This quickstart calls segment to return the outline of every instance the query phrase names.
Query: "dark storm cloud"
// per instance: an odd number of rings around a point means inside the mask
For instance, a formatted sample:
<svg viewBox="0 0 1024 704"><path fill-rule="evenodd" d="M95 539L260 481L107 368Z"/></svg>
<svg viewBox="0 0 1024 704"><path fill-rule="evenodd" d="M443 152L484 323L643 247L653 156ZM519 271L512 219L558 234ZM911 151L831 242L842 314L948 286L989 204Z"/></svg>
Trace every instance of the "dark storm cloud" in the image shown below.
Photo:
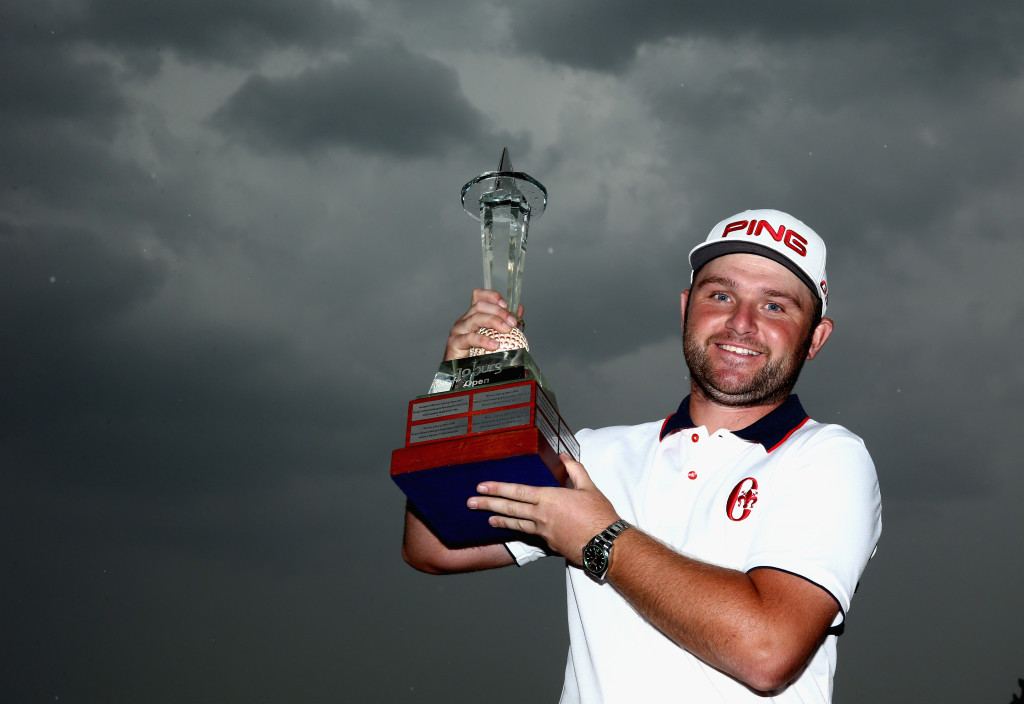
<svg viewBox="0 0 1024 704"><path fill-rule="evenodd" d="M120 378L118 371L132 358L126 349L101 343L113 324L133 306L154 294L165 274L159 266L153 266L101 245L92 232L48 227L18 227L6 222L0 224L0 277L5 301L19 301L19 305L3 307L0 341L5 351L5 391L0 405L2 409L5 465L12 474L48 478L54 473L65 479L92 477L81 465L83 455L82 439L98 438L104 421L123 413L125 383L110 383ZM127 398L138 399L135 390Z"/></svg>
<svg viewBox="0 0 1024 704"><path fill-rule="evenodd" d="M60 334L74 337L94 331L115 319L137 302L153 295L166 275L165 268L159 264L141 261L120 248L114 249L103 246L93 232L81 229L21 227L0 219L0 243L4 249L0 261L4 273L0 281L4 300L20 302L18 306L5 306L2 313L6 323L0 330L7 343L33 344L46 338L48 334Z"/></svg>
<svg viewBox="0 0 1024 704"><path fill-rule="evenodd" d="M65 29L69 21L58 8L47 8L45 3L33 4L11 3L0 7L0 122L3 128L3 141L11 143L55 130L81 130L106 141L114 135L126 110L126 104L111 66L100 61L76 55L73 42L69 41ZM19 164L21 160L5 159L5 165Z"/></svg>
<svg viewBox="0 0 1024 704"><path fill-rule="evenodd" d="M203 0L159 0L141 3L112 0L92 0L83 8L79 30L82 37L102 46L107 46L133 54L157 56L164 51L173 51L186 59L247 63L269 50L300 46L306 49L340 47L355 35L362 26L362 19L353 9L325 0L233 0L210 2Z"/></svg>
<svg viewBox="0 0 1024 704"><path fill-rule="evenodd" d="M213 125L258 147L309 153L326 147L345 146L362 151L411 156L442 155L456 145L477 143L489 137L484 116L463 96L455 71L430 57L416 55L399 46L356 51L347 59L291 77L275 78L260 75L250 78L213 117Z"/></svg>
<svg viewBox="0 0 1024 704"><path fill-rule="evenodd" d="M71 122L52 125L45 119L15 122L0 141L0 158L6 166L0 175L0 205L11 215L31 214L31 220L45 222L60 221L65 214L74 210L76 221L102 219L107 234L122 233L127 229L138 229L161 233L172 246L176 241L194 238L205 219L210 198L202 190L203 175L194 171L188 174L177 172L171 164L161 169L160 177L129 157L119 155L108 141L89 132L88 125ZM39 212L36 207L44 204L51 210Z"/></svg>
<svg viewBox="0 0 1024 704"><path fill-rule="evenodd" d="M1001 93L986 85L959 93L971 95L970 101L950 102L945 93L923 94L908 90L901 96L878 92L832 106L819 93L831 79L828 62L821 72L799 71L799 77L782 78L799 64L795 55L768 68L728 67L709 80L687 76L685 86L652 88L653 113L664 123L666 140L673 143L681 158L720 194L742 195L758 193L767 202L802 199L801 218L825 232L836 232L835 246L838 253L849 245L859 246L861 236L879 228L931 239L940 222L980 191L1011 189L1019 174L1021 156L1000 146L1014 141L1022 111L1002 104ZM698 135L710 146L711 163L691 147ZM1001 225L981 228L982 236L997 236ZM683 75L700 67L683 67ZM869 56L863 63L877 66Z"/></svg>
<svg viewBox="0 0 1024 704"><path fill-rule="evenodd" d="M99 62L73 59L67 53L47 44L46 38L39 42L22 43L9 41L0 43L0 121L8 128L27 125L39 130L44 127L55 127L64 122L77 123L104 137L110 137L117 128L118 120L125 110L125 102L114 82L113 72L108 66Z"/></svg>
<svg viewBox="0 0 1024 704"><path fill-rule="evenodd" d="M583 1L559 3L529 2L512 15L514 38L522 48L557 63L601 71L620 72L630 64L641 46L665 40L699 37L758 43L809 41L827 51L827 40L851 35L869 43L882 37L911 51L924 51L932 61L956 72L966 64L986 64L1002 70L1013 70L1023 52L1018 39L1024 20L1019 3L1003 1L971 4L916 2L827 3L785 2L761 3L729 2L708 4L688 2L627 5L611 0Z"/></svg>
<svg viewBox="0 0 1024 704"><path fill-rule="evenodd" d="M324 451L346 435L326 419L352 414L345 397L311 374L275 374L273 370L292 354L289 343L280 336L235 325L204 321L153 303L173 277L166 264L144 260L134 248L111 246L91 232L47 227L25 228L5 224L0 232L0 281L4 300L20 302L0 311L0 343L4 350L5 393L0 401L5 468L26 481L94 487L129 496L167 499L219 488L243 474L249 487L322 460Z"/></svg>
<svg viewBox="0 0 1024 704"><path fill-rule="evenodd" d="M173 193L188 190L195 196L203 192L195 187L198 176L194 171L179 181L171 168L161 168L161 181L126 151L115 148L115 142L137 116L135 104L126 97L119 73L112 65L77 49L75 41L68 40L61 22L62 31L50 31L51 23L28 15L20 4L21 15L9 7L4 9L4 41L0 43L0 160L5 165L0 174L0 204L9 215L43 221L58 220L71 211L79 224L88 214L102 219L108 229L114 223L149 221L156 230L185 229L188 212L197 218L203 209L201 198L188 197L190 207L185 208ZM163 125L150 124L147 135L166 137ZM34 210L39 204L46 204L46 210Z"/></svg>
<svg viewBox="0 0 1024 704"><path fill-rule="evenodd" d="M0 46L0 157L5 165L0 181L0 278L8 305L0 314L8 380L3 401L5 467L26 482L94 488L120 496L185 497L222 486L243 471L253 486L281 472L312 463L345 432L329 434L321 419L349 415L346 399L312 376L275 381L270 371L294 352L282 335L197 316L185 309L161 307L159 296L184 285L176 276L191 244L204 249L239 235L212 217L206 169L180 157L178 137L127 98L114 62L83 58L96 43L115 44L128 19L112 17L114 6L41 5L2 9L4 41ZM340 16L324 4L289 21L272 16L283 4L237 8L242 26L265 25L268 35L247 36L244 43L253 51L267 49L270 35L301 40L302 26L315 34L335 27L323 13ZM140 15L146 36L175 36L175 29ZM147 155L142 158L131 148L141 126ZM198 57L204 49L200 38L189 38L184 49ZM163 5L184 22L188 12L206 9ZM221 6L205 19L214 26L228 21ZM301 438L283 453L275 449L284 436ZM143 256L147 237L161 254Z"/></svg>

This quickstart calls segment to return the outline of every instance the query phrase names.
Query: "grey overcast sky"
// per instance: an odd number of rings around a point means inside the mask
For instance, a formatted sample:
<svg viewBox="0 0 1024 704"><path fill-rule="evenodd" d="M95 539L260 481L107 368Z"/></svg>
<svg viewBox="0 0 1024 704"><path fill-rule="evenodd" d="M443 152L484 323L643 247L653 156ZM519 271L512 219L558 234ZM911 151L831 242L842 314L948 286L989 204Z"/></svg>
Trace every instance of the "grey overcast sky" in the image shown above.
<svg viewBox="0 0 1024 704"><path fill-rule="evenodd" d="M1024 674L1023 454L1014 438L1024 424L1024 236L1024 1L714 2L311 0L0 0L0 653L4 702L541 702L558 700L567 643L562 565L557 560L484 574L435 579L412 571L399 558L403 497L387 476L391 451L402 444L407 401L426 390L450 327L481 280L478 231L458 204L461 184L496 165L502 149L550 190L549 210L532 227L524 293L532 349L576 428L656 420L673 411L689 385L679 349L678 295L688 282L687 252L722 218L749 207L787 209L827 238L834 334L797 389L818 420L840 422L866 438L883 488L885 531L840 638L836 703L1007 704Z"/></svg>

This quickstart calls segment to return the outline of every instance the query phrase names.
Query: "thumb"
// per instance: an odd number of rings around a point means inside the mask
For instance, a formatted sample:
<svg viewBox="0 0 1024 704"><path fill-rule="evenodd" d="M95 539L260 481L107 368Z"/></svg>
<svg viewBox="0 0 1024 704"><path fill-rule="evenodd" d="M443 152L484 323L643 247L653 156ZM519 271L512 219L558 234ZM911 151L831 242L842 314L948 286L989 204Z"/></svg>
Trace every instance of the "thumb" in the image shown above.
<svg viewBox="0 0 1024 704"><path fill-rule="evenodd" d="M563 453L559 456L566 468L572 487L576 489L590 489L595 487L583 465L573 459L567 454Z"/></svg>

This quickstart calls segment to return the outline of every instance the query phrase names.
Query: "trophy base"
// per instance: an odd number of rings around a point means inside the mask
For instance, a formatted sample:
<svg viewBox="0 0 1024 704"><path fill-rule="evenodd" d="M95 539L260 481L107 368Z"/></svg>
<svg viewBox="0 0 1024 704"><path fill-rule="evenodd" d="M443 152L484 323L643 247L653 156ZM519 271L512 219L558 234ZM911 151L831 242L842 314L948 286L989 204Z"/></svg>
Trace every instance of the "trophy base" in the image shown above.
<svg viewBox="0 0 1024 704"><path fill-rule="evenodd" d="M528 428L476 438L452 441L433 446L427 453L421 448L402 448L393 452L391 477L423 518L425 522L447 547L457 548L525 539L524 533L490 526L488 522L489 512L472 510L467 507L467 499L478 494L476 487L482 481L496 481L541 486L564 486L567 476L564 464L537 428Z"/></svg>
<svg viewBox="0 0 1024 704"><path fill-rule="evenodd" d="M536 379L526 380L422 397L410 402L405 446L392 453L391 476L442 542L453 548L523 539L523 534L489 526L487 513L470 510L465 504L481 481L498 481L541 486L563 486L567 476L559 452L579 459L579 445Z"/></svg>

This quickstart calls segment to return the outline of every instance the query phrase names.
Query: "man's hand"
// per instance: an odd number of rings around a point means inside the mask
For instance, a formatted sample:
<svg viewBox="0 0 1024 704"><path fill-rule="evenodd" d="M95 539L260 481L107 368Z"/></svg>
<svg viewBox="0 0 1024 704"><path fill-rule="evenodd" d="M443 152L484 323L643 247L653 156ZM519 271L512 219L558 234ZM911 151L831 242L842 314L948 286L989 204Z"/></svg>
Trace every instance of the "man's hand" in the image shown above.
<svg viewBox="0 0 1024 704"><path fill-rule="evenodd" d="M543 487L497 482L483 482L477 488L481 495L472 497L466 502L470 509L491 511L496 514L488 519L491 526L521 531L543 538L549 547L577 565L581 564L583 547L595 536L619 518L613 506L594 484L583 466L563 453L560 458L565 463L571 483L571 488Z"/></svg>
<svg viewBox="0 0 1024 704"><path fill-rule="evenodd" d="M468 357L470 348L481 348L491 351L497 350L500 342L477 333L480 328L489 328L504 333L511 331L518 322L515 316L510 313L502 296L496 291L485 289L475 289L472 295L471 308L457 320L451 329L447 343L444 360L449 360ZM523 308L520 304L518 313L521 318L523 312Z"/></svg>

